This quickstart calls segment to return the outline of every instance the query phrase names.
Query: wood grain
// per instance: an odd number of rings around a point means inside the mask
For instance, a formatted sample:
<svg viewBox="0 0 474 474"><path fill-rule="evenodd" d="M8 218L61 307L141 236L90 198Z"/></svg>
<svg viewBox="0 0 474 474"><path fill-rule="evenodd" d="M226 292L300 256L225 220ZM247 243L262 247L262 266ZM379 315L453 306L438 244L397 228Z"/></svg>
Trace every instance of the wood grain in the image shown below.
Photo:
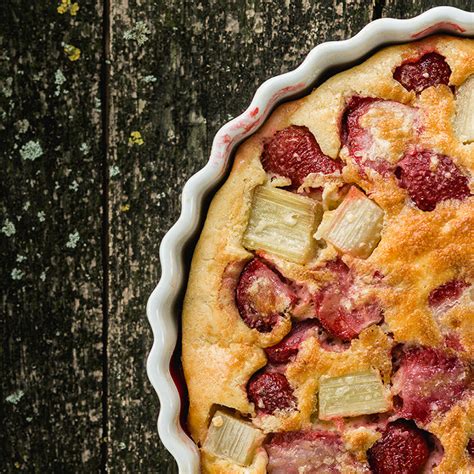
<svg viewBox="0 0 474 474"><path fill-rule="evenodd" d="M402 1L392 0L387 0L382 2L383 3L382 14L383 17L408 18L419 14L431 8L438 6L453 6L468 11L474 11L474 5L472 1L468 0L451 0L447 1L439 0Z"/></svg>
<svg viewBox="0 0 474 474"><path fill-rule="evenodd" d="M142 355L151 345L151 336L144 318L144 303L159 277L158 247L161 237L178 217L180 192L185 181L207 162L212 138L221 125L245 109L258 85L270 77L296 67L313 46L325 40L344 38L354 33L371 18L372 11L361 7L365 2L352 2L348 5L316 2L312 3L229 1L162 3L159 8L149 2L128 1L127 6L115 7L113 17L113 56L112 65L114 161L121 174L111 180L111 307L109 349L110 367L110 446L109 466L112 471L126 471L131 465L144 470L159 460L160 472L176 472L174 464L159 444L155 433L156 399L136 365L143 363ZM143 45L123 38L142 19L150 33ZM141 131L144 145L128 145L131 131ZM128 426L132 419L139 423L141 429L133 431ZM147 75L154 75L156 82L146 82ZM125 449L120 450L119 443L124 443Z"/></svg>
<svg viewBox="0 0 474 474"><path fill-rule="evenodd" d="M87 472L99 471L101 462L100 451L102 410L101 311L102 270L101 265L101 209L100 140L102 135L99 105L99 77L102 40L100 11L84 4L77 15L59 14L53 2L1 1L0 132L2 175L0 181L1 227L10 222L10 232L0 232L0 260L2 264L2 297L0 303L1 364L0 445L1 470L5 472L78 472L79 466ZM80 59L72 62L64 52L62 42L80 48Z"/></svg>
<svg viewBox="0 0 474 474"><path fill-rule="evenodd" d="M409 17L439 3L473 9L470 0L441 2L386 0L319 1L207 0L197 1L113 0L103 16L103 4L78 0L80 8L76 16L56 12L57 3L10 0L0 5L0 150L4 172L0 184L2 217L0 234L3 289L0 303L1 355L0 444L0 459L7 461L0 471L65 472L178 472L175 463L159 441L156 433L157 399L146 377L145 359L151 344L151 332L145 317L146 299L160 277L158 250L160 240L179 215L181 189L186 180L207 162L212 138L219 127L245 109L258 85L268 78L296 67L317 43L351 37L370 20L382 16ZM40 143L42 154L34 160L24 159L19 151L29 141ZM61 42L81 47L81 58L70 62ZM10 395L20 394L25 393L15 405Z"/></svg>

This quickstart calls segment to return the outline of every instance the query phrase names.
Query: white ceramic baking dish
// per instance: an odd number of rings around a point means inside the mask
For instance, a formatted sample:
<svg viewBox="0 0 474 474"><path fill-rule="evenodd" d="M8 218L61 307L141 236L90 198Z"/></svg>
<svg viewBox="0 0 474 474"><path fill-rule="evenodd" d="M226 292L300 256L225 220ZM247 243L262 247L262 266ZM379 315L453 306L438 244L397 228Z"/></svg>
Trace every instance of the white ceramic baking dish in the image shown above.
<svg viewBox="0 0 474 474"><path fill-rule="evenodd" d="M251 104L243 114L224 125L217 133L214 139L209 162L184 185L182 196L182 210L179 219L164 237L159 248L162 273L160 281L148 300L147 313L154 335L154 342L147 361L148 376L160 399L161 408L158 420L158 429L161 440L177 461L180 473L187 474L199 472L199 454L196 446L183 429L180 422L182 403L178 388L184 393L177 377L172 375L171 359L178 342L180 304L186 284L190 256L185 254L194 243L205 215L204 200L220 183L228 171L233 151L239 143L258 128L278 103L285 99L308 92L328 70L342 69L356 63L377 48L393 43L413 41L434 33L445 32L474 37L474 14L449 7L436 7L412 19L380 19L370 23L351 39L317 45L307 56L303 63L295 70L268 80L257 89Z"/></svg>

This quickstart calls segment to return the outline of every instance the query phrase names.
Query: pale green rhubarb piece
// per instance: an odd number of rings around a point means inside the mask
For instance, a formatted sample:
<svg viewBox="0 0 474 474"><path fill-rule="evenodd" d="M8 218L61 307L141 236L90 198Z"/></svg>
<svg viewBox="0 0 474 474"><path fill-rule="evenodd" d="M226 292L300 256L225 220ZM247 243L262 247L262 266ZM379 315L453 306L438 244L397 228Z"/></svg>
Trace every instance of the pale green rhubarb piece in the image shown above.
<svg viewBox="0 0 474 474"><path fill-rule="evenodd" d="M263 250L293 262L303 264L307 262L314 255L316 244L313 235L322 217L322 208L321 204L307 197L283 190L267 186L260 186L255 189L247 228L243 238L243 245L250 250Z"/></svg>
<svg viewBox="0 0 474 474"><path fill-rule="evenodd" d="M459 139L464 143L470 143L474 142L474 75L472 75L459 87L456 93L456 113L454 121L454 129Z"/></svg>
<svg viewBox="0 0 474 474"><path fill-rule="evenodd" d="M385 412L391 408L391 404L389 390L384 387L380 375L377 371L364 371L337 377L322 376L320 380L319 397L319 417L322 421L337 417L348 417Z"/></svg>
<svg viewBox="0 0 474 474"><path fill-rule="evenodd" d="M250 423L241 419L222 410L217 410L211 421L205 442L203 446L204 451L217 457L226 459L243 466L249 466L252 462L257 448L261 446L264 438L264 434Z"/></svg>
<svg viewBox="0 0 474 474"><path fill-rule="evenodd" d="M358 258L368 258L380 241L384 215L383 210L356 187L351 188L343 201L336 210L326 212L323 218L323 222L318 231L316 238L325 240L330 243L339 251Z"/></svg>

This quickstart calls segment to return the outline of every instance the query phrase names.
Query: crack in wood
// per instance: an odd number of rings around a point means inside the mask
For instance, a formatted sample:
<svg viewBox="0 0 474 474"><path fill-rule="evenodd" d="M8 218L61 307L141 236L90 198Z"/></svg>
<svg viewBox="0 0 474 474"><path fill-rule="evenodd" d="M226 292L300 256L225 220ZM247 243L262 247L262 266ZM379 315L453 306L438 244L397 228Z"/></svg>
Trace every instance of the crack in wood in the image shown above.
<svg viewBox="0 0 474 474"><path fill-rule="evenodd" d="M371 20L374 21L374 20L382 18L384 7L385 9L386 4L386 0L375 0L374 3Z"/></svg>
<svg viewBox="0 0 474 474"><path fill-rule="evenodd" d="M103 277L102 286L102 398L101 402L102 410L102 437L100 447L100 469L104 474L108 469L109 423L109 408L108 404L109 390L109 358L108 349L109 327L109 294L110 290L109 277L109 264L110 252L109 248L110 234L109 209L110 205L109 186L110 182L109 161L110 139L110 46L111 26L111 9L110 0L103 0L102 41L102 58L100 84L102 111L102 134L101 138L102 160L101 166L102 180L102 194L101 198L102 216L101 242L102 256L102 273Z"/></svg>

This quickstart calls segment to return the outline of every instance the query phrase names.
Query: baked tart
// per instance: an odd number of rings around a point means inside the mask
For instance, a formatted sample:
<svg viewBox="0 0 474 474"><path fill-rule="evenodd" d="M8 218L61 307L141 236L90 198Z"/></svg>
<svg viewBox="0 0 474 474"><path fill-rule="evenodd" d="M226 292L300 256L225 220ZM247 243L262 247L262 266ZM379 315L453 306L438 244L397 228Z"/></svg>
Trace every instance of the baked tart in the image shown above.
<svg viewBox="0 0 474 474"><path fill-rule="evenodd" d="M474 165L474 40L435 35L421 41L383 49L359 65L332 77L303 98L279 106L255 134L238 147L229 177L213 199L192 262L183 311L182 361L189 394L188 428L200 448L202 472L296 474L321 473L474 473L474 403L473 388L474 320L474 210L472 198Z"/></svg>

